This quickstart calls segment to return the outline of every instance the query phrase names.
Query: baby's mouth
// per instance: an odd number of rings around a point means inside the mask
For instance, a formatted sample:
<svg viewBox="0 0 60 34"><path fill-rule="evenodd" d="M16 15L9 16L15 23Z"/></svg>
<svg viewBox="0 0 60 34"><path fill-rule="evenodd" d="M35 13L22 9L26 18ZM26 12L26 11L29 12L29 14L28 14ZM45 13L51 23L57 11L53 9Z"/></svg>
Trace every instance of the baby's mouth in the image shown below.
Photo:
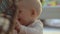
<svg viewBox="0 0 60 34"><path fill-rule="evenodd" d="M19 23L21 20L19 17L18 19Z"/></svg>

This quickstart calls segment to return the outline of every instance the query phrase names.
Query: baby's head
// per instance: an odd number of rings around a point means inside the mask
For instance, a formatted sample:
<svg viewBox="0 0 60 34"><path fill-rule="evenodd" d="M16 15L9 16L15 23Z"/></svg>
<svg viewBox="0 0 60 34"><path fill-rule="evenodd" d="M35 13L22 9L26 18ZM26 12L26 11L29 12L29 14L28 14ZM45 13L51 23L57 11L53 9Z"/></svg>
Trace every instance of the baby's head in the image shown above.
<svg viewBox="0 0 60 34"><path fill-rule="evenodd" d="M26 25L36 20L40 14L42 9L42 8L41 4L39 0L17 0L16 3L17 7L17 11L19 11L18 16L18 20L22 23L20 24Z"/></svg>

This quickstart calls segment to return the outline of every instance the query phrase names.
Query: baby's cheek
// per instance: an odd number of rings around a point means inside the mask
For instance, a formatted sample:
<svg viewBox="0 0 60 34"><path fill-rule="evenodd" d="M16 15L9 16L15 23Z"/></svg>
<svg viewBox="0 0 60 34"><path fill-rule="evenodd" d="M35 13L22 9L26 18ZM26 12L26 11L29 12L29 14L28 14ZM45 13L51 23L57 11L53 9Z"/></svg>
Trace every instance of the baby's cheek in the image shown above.
<svg viewBox="0 0 60 34"><path fill-rule="evenodd" d="M25 14L21 14L20 13L19 18L24 19L22 18L26 18L26 15Z"/></svg>
<svg viewBox="0 0 60 34"><path fill-rule="evenodd" d="M30 15L29 14L25 12L26 13L23 12L18 15L18 16L20 20L28 21L26 20L30 19Z"/></svg>

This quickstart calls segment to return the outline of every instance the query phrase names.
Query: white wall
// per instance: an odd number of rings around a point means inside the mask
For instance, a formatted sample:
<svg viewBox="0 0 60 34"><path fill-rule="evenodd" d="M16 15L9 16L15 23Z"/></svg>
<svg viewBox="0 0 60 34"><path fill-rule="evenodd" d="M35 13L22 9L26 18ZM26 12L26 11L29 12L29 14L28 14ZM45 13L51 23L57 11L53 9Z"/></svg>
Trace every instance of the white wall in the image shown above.
<svg viewBox="0 0 60 34"><path fill-rule="evenodd" d="M51 18L55 19L53 18L57 19L56 18L60 19L60 7L44 7L42 13L40 17L42 19L53 19Z"/></svg>

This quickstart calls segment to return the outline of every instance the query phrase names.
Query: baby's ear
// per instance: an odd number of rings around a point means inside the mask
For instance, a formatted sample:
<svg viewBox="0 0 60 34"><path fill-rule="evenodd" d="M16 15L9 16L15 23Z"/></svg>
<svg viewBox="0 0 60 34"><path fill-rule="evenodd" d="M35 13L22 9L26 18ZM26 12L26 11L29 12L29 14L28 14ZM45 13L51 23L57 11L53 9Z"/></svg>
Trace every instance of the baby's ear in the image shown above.
<svg viewBox="0 0 60 34"><path fill-rule="evenodd" d="M34 18L37 14L37 13L35 9L33 8L31 12L31 14Z"/></svg>

